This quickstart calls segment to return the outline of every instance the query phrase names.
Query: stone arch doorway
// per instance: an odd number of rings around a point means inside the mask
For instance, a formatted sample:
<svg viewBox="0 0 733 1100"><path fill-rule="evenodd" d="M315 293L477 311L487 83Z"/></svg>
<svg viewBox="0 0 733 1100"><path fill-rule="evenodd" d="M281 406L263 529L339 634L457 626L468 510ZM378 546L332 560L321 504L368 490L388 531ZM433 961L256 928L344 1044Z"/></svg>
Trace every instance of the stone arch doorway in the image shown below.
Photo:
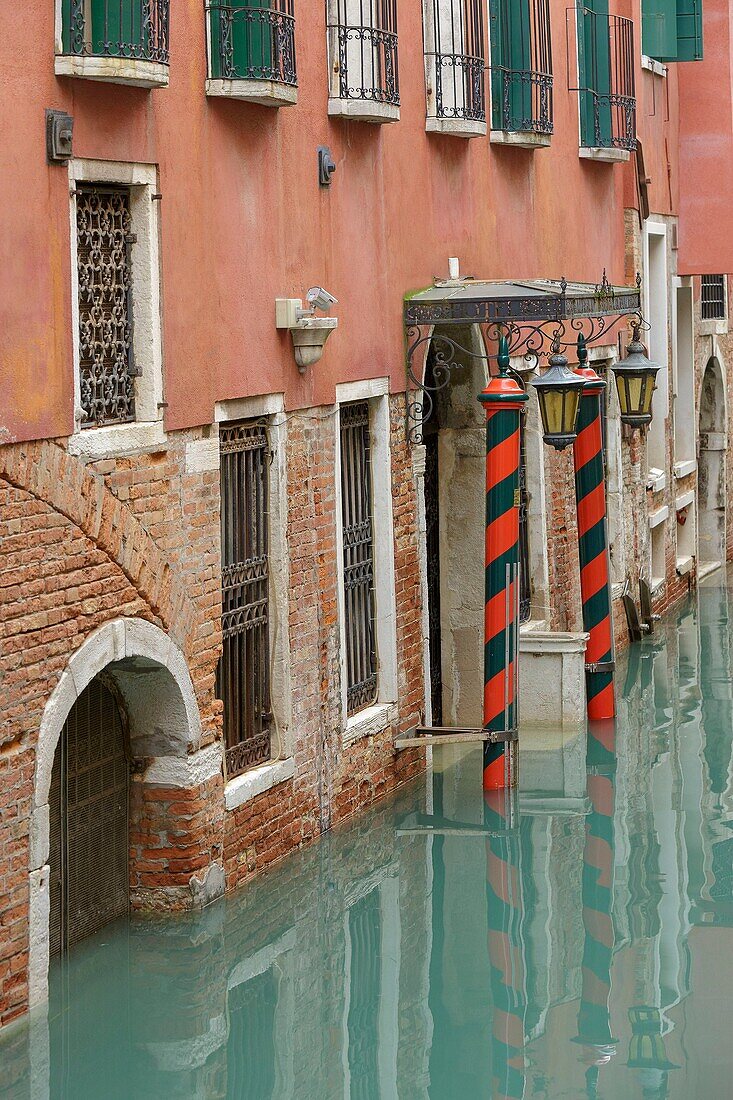
<svg viewBox="0 0 733 1100"><path fill-rule="evenodd" d="M49 893L50 897L49 942L51 958L65 952L76 943L128 912L130 887L128 830L130 783L130 755L119 701L101 673L81 692L64 723L54 759L49 797Z"/></svg>
<svg viewBox="0 0 733 1100"><path fill-rule="evenodd" d="M726 560L726 476L727 424L724 380L719 359L712 355L705 368L699 401L698 486L698 567L700 575L704 575Z"/></svg>
<svg viewBox="0 0 733 1100"><path fill-rule="evenodd" d="M60 791L63 757L72 744L95 747L115 773L102 792L97 788L96 810L103 809L101 829L123 831L125 791L129 790L129 835L125 817L123 838L127 841L129 901L136 908L191 908L224 891L224 876L212 846L214 830L207 827L205 840L187 818L176 822L180 842L184 850L174 875L162 855L156 870L151 871L149 849L161 844L170 825L170 791L198 789L205 784L221 782L222 750L219 742L200 748L201 724L197 701L185 658L170 637L156 625L137 619L116 619L95 630L73 654L45 708L36 747L33 803L31 813L29 992L30 1007L47 999L49 959L59 940L58 916L54 925L52 906L59 907L51 880L52 868L58 877L59 855L51 850L58 824ZM119 856L118 873L107 878L107 889L117 891L116 899L106 897L103 904L90 892L76 916L82 932L127 904L122 890L124 854ZM85 835L104 851L105 838L92 834ZM198 843L206 843L206 865L202 864ZM94 721L94 730L79 730L79 724ZM119 852L123 847L119 835L112 847ZM123 801L119 812L113 812L115 799ZM187 860L193 861L190 875L184 870ZM159 803L154 788L163 789ZM79 772L78 761L71 771ZM87 827L82 821L80 836Z"/></svg>

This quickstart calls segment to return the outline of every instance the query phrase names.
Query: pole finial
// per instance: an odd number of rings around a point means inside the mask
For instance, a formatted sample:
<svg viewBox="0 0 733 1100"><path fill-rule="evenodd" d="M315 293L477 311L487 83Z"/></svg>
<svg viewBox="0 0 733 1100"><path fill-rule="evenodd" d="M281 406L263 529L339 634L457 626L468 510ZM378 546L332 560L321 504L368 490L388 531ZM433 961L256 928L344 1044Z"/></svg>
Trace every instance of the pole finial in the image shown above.
<svg viewBox="0 0 733 1100"><path fill-rule="evenodd" d="M577 351L578 363L580 367L585 367L588 359L588 351L585 337L583 333L579 333L577 340Z"/></svg>
<svg viewBox="0 0 733 1100"><path fill-rule="evenodd" d="M506 335L499 336L498 347L498 351L497 360L500 376L504 377L508 374L510 365L510 360L508 340Z"/></svg>

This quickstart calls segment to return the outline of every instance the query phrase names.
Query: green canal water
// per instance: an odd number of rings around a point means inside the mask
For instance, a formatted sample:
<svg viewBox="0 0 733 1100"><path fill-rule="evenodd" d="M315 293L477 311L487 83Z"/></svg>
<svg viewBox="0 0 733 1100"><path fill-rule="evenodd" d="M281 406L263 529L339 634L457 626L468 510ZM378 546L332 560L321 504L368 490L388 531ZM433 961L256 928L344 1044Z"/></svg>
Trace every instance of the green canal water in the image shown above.
<svg viewBox="0 0 733 1100"><path fill-rule="evenodd" d="M0 1038L0 1096L81 1100L123 1098L230 1098L234 1100L456 1100L499 1097L723 1100L733 1095L733 661L731 630L733 597L720 582L711 583L619 661L617 725L571 735L529 733L523 738L521 791L515 802L486 803L480 793L480 753L436 749L433 772L195 918L133 921L93 937L53 968L49 1009L6 1030Z"/></svg>

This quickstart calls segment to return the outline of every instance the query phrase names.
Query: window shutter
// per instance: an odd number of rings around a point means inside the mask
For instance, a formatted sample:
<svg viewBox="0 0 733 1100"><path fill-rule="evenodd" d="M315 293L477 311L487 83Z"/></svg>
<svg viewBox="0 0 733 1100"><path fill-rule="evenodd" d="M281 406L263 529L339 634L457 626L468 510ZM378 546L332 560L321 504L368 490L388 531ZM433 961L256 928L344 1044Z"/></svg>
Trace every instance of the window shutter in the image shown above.
<svg viewBox="0 0 733 1100"><path fill-rule="evenodd" d="M644 55L660 61L669 61L677 58L677 0L644 0L642 8L642 47Z"/></svg>
<svg viewBox="0 0 733 1100"><path fill-rule="evenodd" d="M677 61L689 61L702 60L703 54L702 0L677 0Z"/></svg>

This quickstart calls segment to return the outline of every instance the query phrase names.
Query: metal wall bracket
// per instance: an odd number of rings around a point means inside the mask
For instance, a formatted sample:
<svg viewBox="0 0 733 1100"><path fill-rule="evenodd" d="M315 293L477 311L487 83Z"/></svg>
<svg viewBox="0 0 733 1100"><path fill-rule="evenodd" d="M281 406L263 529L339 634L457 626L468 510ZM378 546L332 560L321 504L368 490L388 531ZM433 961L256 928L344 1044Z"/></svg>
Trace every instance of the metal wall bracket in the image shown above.
<svg viewBox="0 0 733 1100"><path fill-rule="evenodd" d="M48 163L63 163L72 158L73 117L63 111L51 109L46 109L46 146Z"/></svg>
<svg viewBox="0 0 733 1100"><path fill-rule="evenodd" d="M616 666L614 660L601 662L591 662L585 664L585 672L598 673L613 672Z"/></svg>

